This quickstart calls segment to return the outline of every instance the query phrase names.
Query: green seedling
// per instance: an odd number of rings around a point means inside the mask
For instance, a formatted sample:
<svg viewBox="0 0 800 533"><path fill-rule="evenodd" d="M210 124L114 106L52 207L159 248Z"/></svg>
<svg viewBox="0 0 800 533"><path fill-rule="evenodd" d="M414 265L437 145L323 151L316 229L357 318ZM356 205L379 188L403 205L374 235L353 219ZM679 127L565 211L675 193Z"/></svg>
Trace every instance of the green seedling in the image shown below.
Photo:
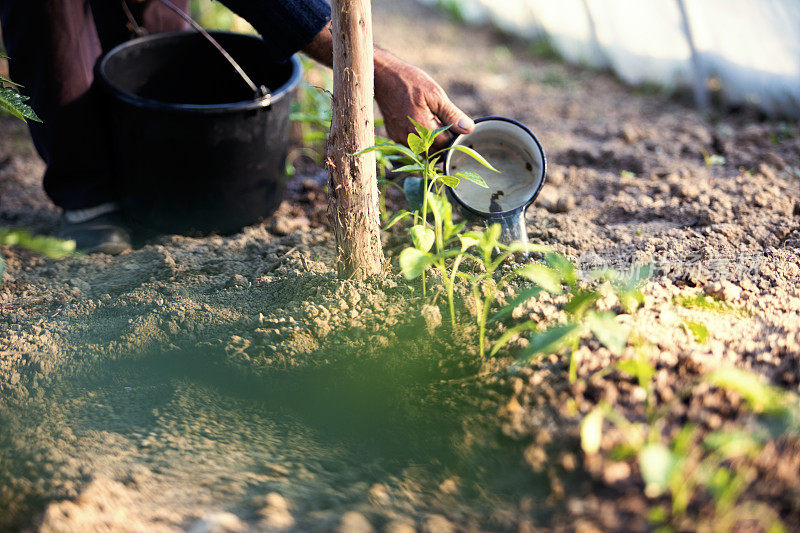
<svg viewBox="0 0 800 533"><path fill-rule="evenodd" d="M717 154L711 154L706 150L700 146L700 151L703 156L706 167L725 165L726 161L725 157Z"/></svg>
<svg viewBox="0 0 800 533"><path fill-rule="evenodd" d="M708 330L706 326L699 322L691 321L687 320L683 322L683 328L693 337L696 342L701 343L705 343L708 339L710 335Z"/></svg>
<svg viewBox="0 0 800 533"><path fill-rule="evenodd" d="M0 246L13 246L28 250L52 259L60 259L75 254L75 241L66 241L47 236L33 236L30 231L25 229L14 229L0 228ZM0 280L5 270L5 263L1 255L0 258Z"/></svg>
<svg viewBox="0 0 800 533"><path fill-rule="evenodd" d="M439 164L444 154L453 150L465 153L493 172L497 170L478 153L465 146L452 146L436 151L432 149L436 137L449 129L450 125L431 130L427 129L409 117L416 131L408 135L407 147L390 141L382 142L358 152L354 155L375 151L380 156L387 158L392 157L392 165L398 162L398 158L404 160L404 165L392 169L394 173L407 174L402 185L410 210L402 210L393 216L385 228L388 229L407 218L413 222L410 231L413 245L403 250L399 257L400 267L406 279L422 278L424 296L426 292L425 271L431 267L439 269L446 288L452 328L455 328L455 311L453 299L453 285L461 260L455 259L453 271L449 273L446 260L464 254L463 242L456 248L447 248L455 242L460 240L465 224L453 224L452 207L446 196L446 187L457 187L462 178L487 188L483 178L475 172L465 171L451 176L441 172ZM432 225L429 220L429 214L433 217Z"/></svg>
<svg viewBox="0 0 800 533"><path fill-rule="evenodd" d="M575 267L566 257L553 253L546 253L545 258L546 265L532 263L519 270L518 274L533 281L539 286L553 293L560 293L563 286L567 287L569 298L564 307L567 320L541 331L538 325L529 321L512 328L499 338L492 349L491 355L495 354L515 335L524 331L531 331L530 344L518 355L518 363L526 363L535 358L559 353L570 348L569 380L572 384L577 378L577 366L576 353L582 338L592 335L613 353L619 354L628 343L629 329L618 322L613 311L600 311L597 306L598 302L607 295L614 294L625 310L633 312L643 301L641 287L652 271L649 266L638 268L624 275L610 270L598 271L592 274L595 281L601 283L593 289L580 286Z"/></svg>
<svg viewBox="0 0 800 533"><path fill-rule="evenodd" d="M693 295L681 295L673 298L673 303L682 307L689 309L698 309L722 314L745 315L746 312L722 301L712 296L700 293Z"/></svg>

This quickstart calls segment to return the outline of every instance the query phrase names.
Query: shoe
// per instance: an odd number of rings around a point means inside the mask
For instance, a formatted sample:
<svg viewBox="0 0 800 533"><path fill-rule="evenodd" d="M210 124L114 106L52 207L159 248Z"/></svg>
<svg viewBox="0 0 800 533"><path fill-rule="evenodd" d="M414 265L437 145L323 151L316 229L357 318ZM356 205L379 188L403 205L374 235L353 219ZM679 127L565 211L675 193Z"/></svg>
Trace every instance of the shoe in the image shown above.
<svg viewBox="0 0 800 533"><path fill-rule="evenodd" d="M111 255L119 254L132 248L130 232L127 225L119 211L115 211L77 222L70 221L68 213L63 214L61 221L61 226L58 237L62 239L75 241L77 251L84 253L105 253Z"/></svg>

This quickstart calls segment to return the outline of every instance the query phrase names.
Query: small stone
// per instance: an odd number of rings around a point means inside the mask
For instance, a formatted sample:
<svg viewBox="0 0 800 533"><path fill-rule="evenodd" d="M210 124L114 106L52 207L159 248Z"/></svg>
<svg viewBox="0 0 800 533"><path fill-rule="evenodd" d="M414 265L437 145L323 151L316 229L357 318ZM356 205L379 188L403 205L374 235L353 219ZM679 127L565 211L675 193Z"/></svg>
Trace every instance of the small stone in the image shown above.
<svg viewBox="0 0 800 533"><path fill-rule="evenodd" d="M375 530L365 516L355 511L347 511L341 518L339 525L336 530L339 533L370 533Z"/></svg>
<svg viewBox="0 0 800 533"><path fill-rule="evenodd" d="M455 529L452 523L443 516L436 514L429 515L423 520L421 530L424 533L454 533Z"/></svg>
<svg viewBox="0 0 800 533"><path fill-rule="evenodd" d="M553 212L560 213L564 213L568 212L572 210L576 207L576 201L574 195L569 194L559 198L554 207Z"/></svg>
<svg viewBox="0 0 800 533"><path fill-rule="evenodd" d="M188 530L189 533L229 533L243 531L246 529L245 524L234 514L227 512L218 512L209 515L193 523Z"/></svg>
<svg viewBox="0 0 800 533"><path fill-rule="evenodd" d="M709 283L705 285L704 290L707 294L727 302L731 302L739 299L743 290L729 281L725 280L720 282Z"/></svg>
<svg viewBox="0 0 800 533"><path fill-rule="evenodd" d="M603 479L606 484L612 485L621 481L623 481L629 478L631 473L629 465L624 462L613 462L606 465L603 470Z"/></svg>
<svg viewBox="0 0 800 533"><path fill-rule="evenodd" d="M436 306L427 304L422 306L421 313L425 321L428 333L432 335L437 327L439 327L442 323L442 317L440 309Z"/></svg>
<svg viewBox="0 0 800 533"><path fill-rule="evenodd" d="M391 498L389 494L385 485L377 483L370 487L368 495L370 501L375 504L384 505L389 503Z"/></svg>
<svg viewBox="0 0 800 533"><path fill-rule="evenodd" d="M295 524L295 520L289 511L289 505L285 498L278 493L272 492L260 498L255 499L253 503L260 507L258 514L261 518L260 525L270 530L284 530L292 528Z"/></svg>
<svg viewBox="0 0 800 533"><path fill-rule="evenodd" d="M384 529L384 533L416 533L416 528L409 523L395 520L390 522L386 525Z"/></svg>

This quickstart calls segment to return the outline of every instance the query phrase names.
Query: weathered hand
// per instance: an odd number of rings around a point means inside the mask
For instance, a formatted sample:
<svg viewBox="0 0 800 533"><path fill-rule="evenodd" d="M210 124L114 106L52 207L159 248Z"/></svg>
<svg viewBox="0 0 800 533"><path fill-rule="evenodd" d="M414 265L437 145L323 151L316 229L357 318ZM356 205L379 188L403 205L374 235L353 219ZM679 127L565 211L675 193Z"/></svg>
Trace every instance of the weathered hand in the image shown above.
<svg viewBox="0 0 800 533"><path fill-rule="evenodd" d="M452 125L450 131L457 134L470 133L474 127L474 122L451 102L443 89L430 76L420 69L402 61L388 53L376 48L375 53L375 96L382 113L388 135L395 141L405 144L408 136L414 129L408 117L412 118L427 128L434 129L443 125ZM438 136L434 148L439 149L447 145L449 136L446 132Z"/></svg>

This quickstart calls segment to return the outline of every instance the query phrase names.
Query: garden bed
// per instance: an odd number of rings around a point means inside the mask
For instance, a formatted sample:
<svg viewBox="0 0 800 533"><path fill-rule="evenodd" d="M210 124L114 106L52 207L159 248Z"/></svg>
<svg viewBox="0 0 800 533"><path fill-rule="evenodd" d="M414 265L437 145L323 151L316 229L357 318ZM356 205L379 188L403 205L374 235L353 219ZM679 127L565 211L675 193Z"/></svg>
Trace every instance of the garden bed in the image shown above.
<svg viewBox="0 0 800 533"><path fill-rule="evenodd" d="M716 369L732 365L748 371L787 392L800 393L799 143L796 125L760 119L743 110L704 118L680 99L624 87L609 76L533 56L520 44L485 29L465 29L410 1L374 3L377 42L426 69L443 84L454 101L472 115L507 115L527 123L540 137L548 156L548 182L527 217L531 240L566 254L582 269L656 264L654 275L643 288L644 305L618 319L636 330L654 372L651 391L614 363L635 357L634 346L617 356L589 337L577 351L577 381L569 383L567 356L553 356L514 368L514 356L529 341L517 337L494 358L479 359L470 300L458 298L459 329L450 333L444 298L427 308L418 283L405 281L395 265L384 283L336 281L332 237L325 218L324 172L312 165L299 166L287 200L273 219L229 237L166 237L121 257L92 256L53 261L4 247L7 264L0 299L0 529L30 526L79 530L99 525L167 530L200 526L316 529L413 526L424 529L646 529L673 500L646 490L636 458L615 456L610 449L628 438L618 424L606 423L597 454L581 450L580 422L600 404L635 422L656 422L665 442L672 442L680 428L695 424L698 435L758 426L759 413L744 397L705 379ZM39 188L41 169L22 126L3 118L0 151L0 224L51 232L58 216ZM763 503L791 529L800 527L800 440L789 432L768 438L751 458L724 463L750 476L740 504ZM565 297L553 295L517 308L510 319L492 325L490 342L518 320L558 321ZM716 516L718 500L701 492L672 524L692 528ZM400 228L387 235L387 250L397 252L408 237ZM650 398L667 409L656 417L644 404ZM389 193L389 208L404 208L400 195ZM424 34L425 50L407 45Z"/></svg>

